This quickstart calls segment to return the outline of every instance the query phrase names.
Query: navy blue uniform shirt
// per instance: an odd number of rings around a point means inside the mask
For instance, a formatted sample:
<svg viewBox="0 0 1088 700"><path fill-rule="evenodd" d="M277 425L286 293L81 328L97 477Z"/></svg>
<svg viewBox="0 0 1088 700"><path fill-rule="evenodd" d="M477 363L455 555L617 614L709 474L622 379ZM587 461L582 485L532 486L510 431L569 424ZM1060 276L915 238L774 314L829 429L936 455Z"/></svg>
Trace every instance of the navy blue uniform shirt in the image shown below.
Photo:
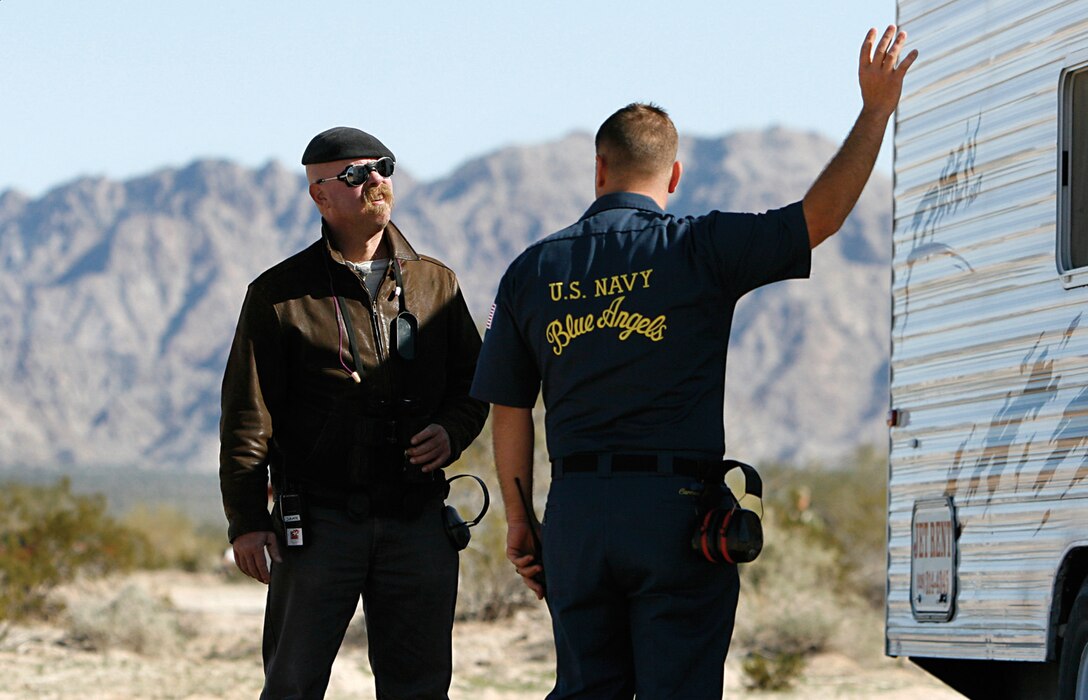
<svg viewBox="0 0 1088 700"><path fill-rule="evenodd" d="M664 212L651 198L628 192L602 195L575 224L531 245L511 264L500 283L470 394L477 399L513 407L533 407L543 380L548 450L552 460L583 452L652 452L716 459L724 453L723 403L725 362L734 306L740 297L759 286L784 279L808 277L812 255L800 202L759 215L715 212L702 216L678 218Z"/></svg>

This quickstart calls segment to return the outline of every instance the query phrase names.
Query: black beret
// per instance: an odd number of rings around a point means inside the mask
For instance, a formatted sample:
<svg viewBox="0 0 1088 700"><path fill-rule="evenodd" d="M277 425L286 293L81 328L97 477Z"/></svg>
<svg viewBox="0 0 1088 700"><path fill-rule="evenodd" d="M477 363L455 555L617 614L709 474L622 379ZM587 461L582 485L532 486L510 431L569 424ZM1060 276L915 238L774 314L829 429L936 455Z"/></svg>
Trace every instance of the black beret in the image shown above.
<svg viewBox="0 0 1088 700"><path fill-rule="evenodd" d="M391 157L395 162L395 157L391 151L375 137L358 129L350 127L334 127L319 134L312 139L304 151L301 163L305 165L329 162L347 159Z"/></svg>

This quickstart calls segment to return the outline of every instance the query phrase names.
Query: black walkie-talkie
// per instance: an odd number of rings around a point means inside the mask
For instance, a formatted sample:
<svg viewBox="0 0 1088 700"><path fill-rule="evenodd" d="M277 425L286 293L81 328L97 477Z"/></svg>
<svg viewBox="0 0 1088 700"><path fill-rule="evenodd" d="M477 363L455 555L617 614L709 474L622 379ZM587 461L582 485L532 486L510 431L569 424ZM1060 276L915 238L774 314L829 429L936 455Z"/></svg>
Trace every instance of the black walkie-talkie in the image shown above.
<svg viewBox="0 0 1088 700"><path fill-rule="evenodd" d="M534 562L541 566L541 571L532 577L532 580L542 586L545 586L545 574L543 568L543 549L541 540L538 533L538 522L532 505L523 491L521 483L519 478L515 476L514 480L519 496L527 515L534 547Z"/></svg>

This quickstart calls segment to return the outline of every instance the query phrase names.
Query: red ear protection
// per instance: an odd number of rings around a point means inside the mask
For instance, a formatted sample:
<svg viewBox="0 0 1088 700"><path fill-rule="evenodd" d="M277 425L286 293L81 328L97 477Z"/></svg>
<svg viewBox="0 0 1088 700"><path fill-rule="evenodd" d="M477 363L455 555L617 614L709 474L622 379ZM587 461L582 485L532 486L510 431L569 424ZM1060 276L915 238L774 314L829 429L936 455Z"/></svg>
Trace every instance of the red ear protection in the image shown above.
<svg viewBox="0 0 1088 700"><path fill-rule="evenodd" d="M701 500L697 527L692 537L692 548L710 562L735 564L751 562L758 557L763 545L763 535L760 517L753 512L742 508L725 483L707 483ZM734 468L740 468L745 476L745 493L762 498L762 482L756 470L749 465L731 459L723 463L725 473Z"/></svg>
<svg viewBox="0 0 1088 700"><path fill-rule="evenodd" d="M762 526L759 517L753 512L735 505L728 508L718 508L707 511L700 521L699 526L693 537L692 546L710 562L735 564L751 562L761 553L763 542Z"/></svg>

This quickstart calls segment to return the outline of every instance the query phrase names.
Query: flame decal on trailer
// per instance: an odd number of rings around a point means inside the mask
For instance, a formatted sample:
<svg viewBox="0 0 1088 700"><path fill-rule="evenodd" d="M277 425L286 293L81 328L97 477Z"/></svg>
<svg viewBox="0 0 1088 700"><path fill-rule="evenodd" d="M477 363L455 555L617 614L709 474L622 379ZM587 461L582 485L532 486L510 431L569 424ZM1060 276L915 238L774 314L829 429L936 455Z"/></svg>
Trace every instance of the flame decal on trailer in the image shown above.
<svg viewBox="0 0 1088 700"><path fill-rule="evenodd" d="M989 506L1003 478L1013 479L1013 492L1031 491L1037 494L1052 483L1059 466L1075 452L1082 451L1081 463L1062 496L1088 477L1088 436L1077 421L1088 412L1088 388L1084 389L1065 406L1061 420L1041 449L1049 450L1034 478L1022 478L1031 452L1038 452L1037 435L1023 433L1045 407L1057 399L1062 374L1055 371L1053 355L1064 348L1080 325L1082 314L1077 314L1059 338L1051 343L1043 342L1048 333L1041 333L1021 361L1020 374L1023 380L1019 388L1006 394L1004 401L985 429L980 451L967 449L977 437L974 428L959 446L948 468L946 494L970 500L981 496ZM910 313L911 279L916 265L940 257L946 258L955 268L967 273L975 272L971 263L953 247L938 240L943 225L958 212L964 211L981 195L984 177L976 168L982 117L967 120L963 140L957 148L949 152L939 176L920 199L910 221L911 247L907 256L900 338L904 337Z"/></svg>
<svg viewBox="0 0 1088 700"><path fill-rule="evenodd" d="M981 115L975 120L973 132L970 119L967 124L965 137L958 148L950 152L937 182L928 189L915 211L911 225L913 236L911 253L908 260L914 259L934 238L943 219L974 202L981 192L983 175L976 172L975 163L977 159L978 138L981 122ZM935 244L965 263L964 259L942 244Z"/></svg>
<svg viewBox="0 0 1088 700"><path fill-rule="evenodd" d="M967 122L965 136L959 147L949 152L938 179L925 193L915 209L910 226L912 235L910 252L907 257L907 271L904 290L903 322L900 331L902 338L909 317L910 299L910 282L914 267L917 263L939 256L948 257L957 268L970 272L975 271L970 263L953 248L936 240L942 221L962 208L966 209L981 193L983 177L975 168L981 119L981 114L974 122L973 131L971 120Z"/></svg>
<svg viewBox="0 0 1088 700"><path fill-rule="evenodd" d="M1034 479L1022 480L1021 476L1036 438L1035 434L1024 436L1020 435L1046 405L1056 400L1062 374L1054 372L1054 362L1050 355L1066 346L1079 327L1083 313L1078 313L1055 343L1044 345L1040 335L1020 364L1020 375L1025 378L1019 390L1008 392L1002 406L992 419L982 440L982 455L970 464L965 464L963 458L973 437L973 431L961 444L948 471L947 494L973 498L981 492L988 506L1004 477L1015 479L1011 492L1020 493L1029 489L1036 494L1051 483L1059 465L1075 451L1088 446L1088 436L1076 423L1077 417L1088 411L1088 388L1084 389L1065 406L1061 421L1047 439L1048 453ZM1088 476L1088 453L1062 495ZM1009 465L1016 465L1010 473Z"/></svg>

